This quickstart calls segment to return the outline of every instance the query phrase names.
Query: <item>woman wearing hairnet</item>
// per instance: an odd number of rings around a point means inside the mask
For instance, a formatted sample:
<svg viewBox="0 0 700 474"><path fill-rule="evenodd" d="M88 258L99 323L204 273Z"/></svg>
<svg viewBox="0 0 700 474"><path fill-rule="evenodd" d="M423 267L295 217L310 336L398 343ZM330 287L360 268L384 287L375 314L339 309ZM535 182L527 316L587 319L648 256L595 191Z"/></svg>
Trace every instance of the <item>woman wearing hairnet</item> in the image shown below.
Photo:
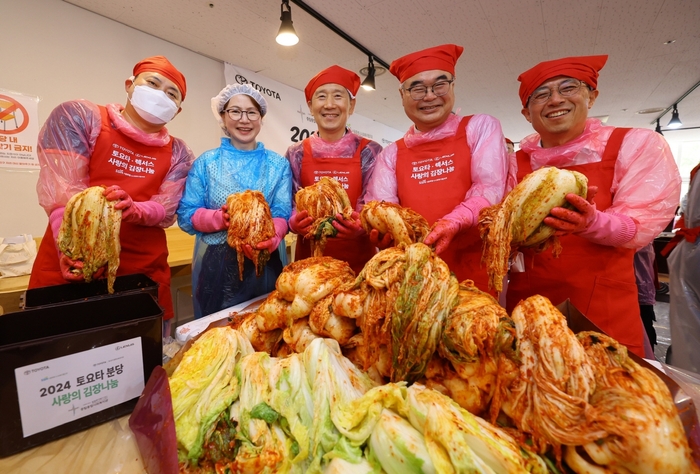
<svg viewBox="0 0 700 474"><path fill-rule="evenodd" d="M291 173L289 164L285 158L263 146L256 138L261 129L268 105L262 95L249 85L227 85L212 101L212 110L226 136L222 138L220 147L203 153L194 163L187 177L184 194L177 212L179 225L184 231L197 236L194 250L192 280L195 319L272 291L283 266L278 248L287 232L287 221L291 213ZM226 202L228 195L248 190L261 191L270 207L276 231L276 236L257 245L257 249L269 249L271 256L262 275L256 278L254 264L250 259L245 259L243 279L239 278L236 250L227 245L227 230L229 226L229 213Z"/></svg>

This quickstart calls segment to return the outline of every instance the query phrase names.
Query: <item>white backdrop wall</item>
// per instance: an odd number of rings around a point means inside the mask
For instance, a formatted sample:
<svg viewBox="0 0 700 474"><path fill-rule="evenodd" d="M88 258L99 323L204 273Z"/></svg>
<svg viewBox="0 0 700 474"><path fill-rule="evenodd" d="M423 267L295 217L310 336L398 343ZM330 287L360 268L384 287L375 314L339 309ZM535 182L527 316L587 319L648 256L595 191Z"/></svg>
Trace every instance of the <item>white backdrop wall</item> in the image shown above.
<svg viewBox="0 0 700 474"><path fill-rule="evenodd" d="M185 140L197 156L208 149L218 146L220 131L210 109L210 99L224 86L223 63L211 59L69 4L56 0L0 0L0 16L3 30L2 63L0 67L0 88L39 97L38 114L39 123L43 124L51 110L61 102L81 98L100 104L125 102L124 81L130 76L134 64L144 57L155 55L165 55L186 75L188 90L182 111L168 127L172 134ZM0 238L28 233L36 237L43 235L47 222L46 214L38 204L35 189L39 171L0 168Z"/></svg>

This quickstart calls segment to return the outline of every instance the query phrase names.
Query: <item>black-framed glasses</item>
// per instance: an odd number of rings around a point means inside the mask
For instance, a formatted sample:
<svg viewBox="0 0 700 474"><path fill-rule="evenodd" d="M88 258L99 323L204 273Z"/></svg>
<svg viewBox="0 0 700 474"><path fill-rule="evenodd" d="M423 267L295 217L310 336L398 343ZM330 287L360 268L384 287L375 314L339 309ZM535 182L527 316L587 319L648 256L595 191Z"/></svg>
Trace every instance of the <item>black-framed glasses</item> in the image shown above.
<svg viewBox="0 0 700 474"><path fill-rule="evenodd" d="M411 98L416 101L421 100L426 96L430 89L434 95L438 97L446 95L449 91L450 85L454 82L454 78L450 80L442 80L435 82L432 86L416 85L402 90L409 92Z"/></svg>
<svg viewBox="0 0 700 474"><path fill-rule="evenodd" d="M558 85L556 87L558 94L563 97L570 97L575 95L580 91L583 86L587 87L586 83L576 79L566 79ZM547 87L542 87L535 90L528 99L528 104L543 104L549 100L555 90Z"/></svg>
<svg viewBox="0 0 700 474"><path fill-rule="evenodd" d="M237 121L241 119L245 115L250 122L258 121L261 117L261 114L256 110L243 111L238 109L232 109L234 108L225 110L228 115L230 119Z"/></svg>

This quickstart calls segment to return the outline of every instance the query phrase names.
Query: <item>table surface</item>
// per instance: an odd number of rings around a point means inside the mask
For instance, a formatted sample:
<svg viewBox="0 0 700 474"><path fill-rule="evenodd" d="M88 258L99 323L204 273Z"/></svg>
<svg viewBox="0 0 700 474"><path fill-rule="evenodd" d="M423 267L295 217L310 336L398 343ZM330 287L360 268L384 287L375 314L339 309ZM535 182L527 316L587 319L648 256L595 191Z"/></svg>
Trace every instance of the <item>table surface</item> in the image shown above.
<svg viewBox="0 0 700 474"><path fill-rule="evenodd" d="M165 230L169 252L168 261L171 268L179 267L185 265L190 265L192 260L195 237L184 232L178 227L171 227ZM29 275L22 275L24 276L4 278L0 279L0 293L22 291L26 290L29 280ZM37 237L37 249L41 239Z"/></svg>

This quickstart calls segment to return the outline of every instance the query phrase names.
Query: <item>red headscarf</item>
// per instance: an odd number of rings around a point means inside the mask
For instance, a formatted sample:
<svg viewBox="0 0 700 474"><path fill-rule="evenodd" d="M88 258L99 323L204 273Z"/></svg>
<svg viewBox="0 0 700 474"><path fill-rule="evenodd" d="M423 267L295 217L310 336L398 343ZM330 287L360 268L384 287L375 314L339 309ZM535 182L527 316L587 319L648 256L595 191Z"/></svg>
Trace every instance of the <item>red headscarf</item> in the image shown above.
<svg viewBox="0 0 700 474"><path fill-rule="evenodd" d="M360 77L354 72L336 65L334 65L323 70L311 79L305 88L305 95L307 102L311 100L313 94L317 88L325 84L333 83L341 85L349 91L353 97L357 94L360 86Z"/></svg>
<svg viewBox="0 0 700 474"><path fill-rule="evenodd" d="M574 78L584 82L594 89L597 87L598 72L603 68L608 58L608 55L598 55L596 56L586 56L562 58L554 60L542 62L527 71L522 73L517 80L521 82L519 93L523 107L525 107L529 97L535 90L547 80L557 76L566 76Z"/></svg>
<svg viewBox="0 0 700 474"><path fill-rule="evenodd" d="M135 65L133 71L133 77L143 72L156 72L161 74L175 83L182 95L182 100L184 101L186 94L186 81L184 76L168 59L163 56L152 56L142 60Z"/></svg>
<svg viewBox="0 0 700 474"><path fill-rule="evenodd" d="M456 62L463 52L464 48L460 46L452 44L447 44L439 46L433 47L409 54L393 61L390 66L390 71L402 83L407 79L421 72L431 70L441 70L446 71L454 75Z"/></svg>

